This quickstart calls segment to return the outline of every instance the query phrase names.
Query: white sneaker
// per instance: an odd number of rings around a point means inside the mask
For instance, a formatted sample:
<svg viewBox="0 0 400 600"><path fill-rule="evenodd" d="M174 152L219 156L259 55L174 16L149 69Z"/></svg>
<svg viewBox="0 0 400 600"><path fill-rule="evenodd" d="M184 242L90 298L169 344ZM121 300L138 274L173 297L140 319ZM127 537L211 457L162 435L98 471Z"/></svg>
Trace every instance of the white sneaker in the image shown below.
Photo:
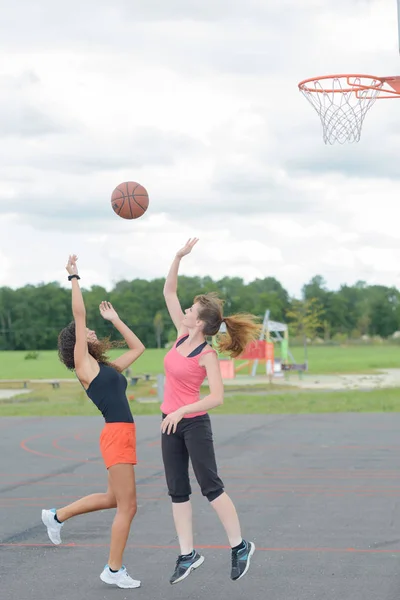
<svg viewBox="0 0 400 600"><path fill-rule="evenodd" d="M52 509L48 510L44 509L42 512L42 521L44 525L45 525L47 529L47 533L49 538L53 544L57 545L61 544L61 529L63 524L58 523L55 519L56 509Z"/></svg>
<svg viewBox="0 0 400 600"><path fill-rule="evenodd" d="M111 572L108 565L106 565L103 571L100 575L100 578L104 583L117 586L124 589L133 588L137 588L141 586L141 582L130 577L124 565L119 571L115 573Z"/></svg>

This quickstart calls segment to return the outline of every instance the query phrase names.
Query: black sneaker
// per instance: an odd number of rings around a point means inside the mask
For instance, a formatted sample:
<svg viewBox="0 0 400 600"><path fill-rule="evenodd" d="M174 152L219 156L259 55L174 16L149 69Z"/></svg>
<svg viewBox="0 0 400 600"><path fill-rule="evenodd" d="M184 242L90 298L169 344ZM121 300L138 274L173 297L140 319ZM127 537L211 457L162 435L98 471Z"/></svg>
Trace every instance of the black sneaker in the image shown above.
<svg viewBox="0 0 400 600"><path fill-rule="evenodd" d="M254 553L255 549L254 543L243 540L244 548L237 549L233 549L231 552L232 567L231 570L231 579L235 581L243 577L247 572L249 568L250 564L251 557Z"/></svg>
<svg viewBox="0 0 400 600"><path fill-rule="evenodd" d="M204 557L194 550L191 555L187 556L179 556L176 565L175 570L173 574L170 579L170 584L175 584L183 580L190 575L191 572L201 566L204 561Z"/></svg>

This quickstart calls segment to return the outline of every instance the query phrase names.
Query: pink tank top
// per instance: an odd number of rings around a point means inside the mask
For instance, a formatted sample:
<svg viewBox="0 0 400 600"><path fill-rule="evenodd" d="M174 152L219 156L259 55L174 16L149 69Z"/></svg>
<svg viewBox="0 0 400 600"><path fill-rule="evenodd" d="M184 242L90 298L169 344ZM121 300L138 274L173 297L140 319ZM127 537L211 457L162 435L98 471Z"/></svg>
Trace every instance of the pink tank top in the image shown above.
<svg viewBox="0 0 400 600"><path fill-rule="evenodd" d="M161 410L164 414L168 414L180 408L191 404L200 400L200 388L206 376L206 371L205 367L199 365L199 358L205 354L211 352L216 352L210 346L196 356L190 357L186 357L180 354L177 349L177 343L188 335L186 334L179 337L172 348L166 355L164 359L165 376L164 391L164 398L161 406ZM187 414L184 418L190 418L206 414L207 411Z"/></svg>

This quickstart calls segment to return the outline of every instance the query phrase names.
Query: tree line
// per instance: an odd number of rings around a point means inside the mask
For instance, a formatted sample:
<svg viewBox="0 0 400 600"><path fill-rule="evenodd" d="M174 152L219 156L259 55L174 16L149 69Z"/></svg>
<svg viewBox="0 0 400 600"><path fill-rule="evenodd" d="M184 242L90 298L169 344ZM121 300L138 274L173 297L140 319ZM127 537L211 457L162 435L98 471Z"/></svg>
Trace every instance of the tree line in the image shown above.
<svg viewBox="0 0 400 600"><path fill-rule="evenodd" d="M249 312L263 318L265 311L269 308L271 320L289 323L292 335L322 338L326 341L349 338L358 339L365 335L387 338L400 329L400 292L394 287L367 284L361 281L352 286L344 285L334 291L327 289L324 279L318 275L303 286L301 299L292 298L277 279L269 277L246 283L239 277L226 277L216 281L209 277L192 277L180 276L179 281L179 295L183 308L190 306L195 295L217 290L225 301L225 315L237 312ZM58 332L72 320L71 305L71 291L54 282L37 285L27 285L17 289L5 287L0 288L0 350L43 350L56 348ZM163 347L175 337L175 331L165 306L163 295L164 279L145 280L136 279L132 281L119 281L109 293L99 285L83 291L86 306L88 327L96 330L98 336L109 336L113 339L118 339L111 324L101 319L98 306L105 299L111 302L121 317L137 334L148 348Z"/></svg>

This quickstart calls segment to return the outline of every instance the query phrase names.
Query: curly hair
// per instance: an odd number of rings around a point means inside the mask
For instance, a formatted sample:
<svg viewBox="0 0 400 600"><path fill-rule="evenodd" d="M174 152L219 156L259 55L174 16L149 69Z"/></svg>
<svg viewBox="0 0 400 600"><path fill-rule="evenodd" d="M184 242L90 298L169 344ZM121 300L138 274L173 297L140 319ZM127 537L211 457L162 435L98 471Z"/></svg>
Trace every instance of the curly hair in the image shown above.
<svg viewBox="0 0 400 600"><path fill-rule="evenodd" d="M241 355L249 343L259 338L261 330L261 325L257 323L254 315L246 313L241 313L226 317L223 316L223 300L219 298L215 292L202 295L195 296L194 303L199 303L200 307L198 313L198 318L204 323L203 332L205 336L213 336L217 335L223 321L226 326L226 333L218 336L218 348L221 353L227 352L233 359Z"/></svg>
<svg viewBox="0 0 400 600"><path fill-rule="evenodd" d="M74 349L76 341L76 335L75 322L71 321L60 333L58 337L58 355L61 362L70 370L75 370L74 353ZM117 368L115 365L110 362L107 356L107 352L111 349L120 347L125 345L125 341L111 341L108 337L94 342L88 342L88 353L99 363Z"/></svg>

